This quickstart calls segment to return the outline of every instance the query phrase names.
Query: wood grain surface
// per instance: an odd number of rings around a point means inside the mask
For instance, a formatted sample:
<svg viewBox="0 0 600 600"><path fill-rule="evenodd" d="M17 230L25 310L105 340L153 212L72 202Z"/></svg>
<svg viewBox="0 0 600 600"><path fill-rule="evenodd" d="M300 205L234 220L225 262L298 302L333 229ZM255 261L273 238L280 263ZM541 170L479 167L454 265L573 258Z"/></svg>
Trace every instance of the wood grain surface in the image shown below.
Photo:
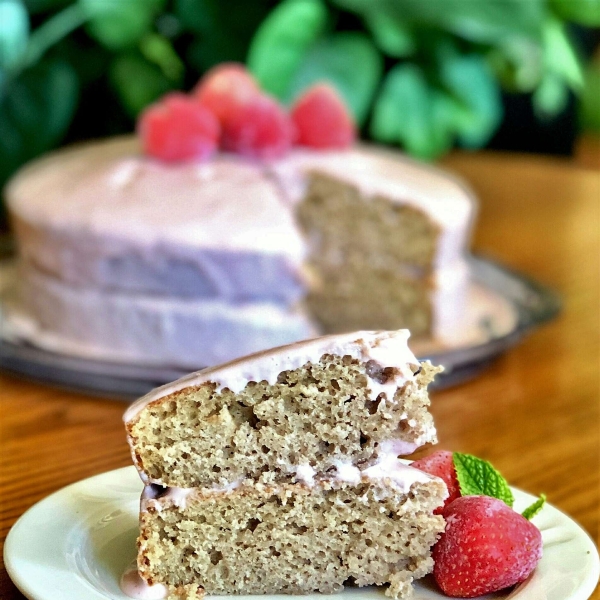
<svg viewBox="0 0 600 600"><path fill-rule="evenodd" d="M545 491L551 503L577 520L598 544L600 500L600 294L600 172L567 161L532 156L455 153L444 162L469 181L480 197L480 211L473 248L558 290L565 305L560 317L528 337L478 378L459 387L434 393L432 406L442 447L484 456L502 471L512 484L535 494ZM15 520L34 503L69 483L131 463L121 421L124 403L54 389L0 374L0 537L3 541ZM2 568L0 572L0 598L4 600L23 599ZM600 600L598 589L593 598Z"/></svg>

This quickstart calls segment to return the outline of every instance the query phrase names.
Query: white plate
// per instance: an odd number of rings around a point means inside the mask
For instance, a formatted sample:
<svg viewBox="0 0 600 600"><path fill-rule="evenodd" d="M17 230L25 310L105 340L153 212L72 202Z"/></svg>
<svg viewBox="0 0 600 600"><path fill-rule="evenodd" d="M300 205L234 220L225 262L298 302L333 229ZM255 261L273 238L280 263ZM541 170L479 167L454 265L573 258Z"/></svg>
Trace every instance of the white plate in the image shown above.
<svg viewBox="0 0 600 600"><path fill-rule="evenodd" d="M27 511L12 528L6 540L4 559L8 573L21 592L31 600L129 600L119 589L119 577L135 557L135 544L141 483L135 469L131 466L96 476L71 485L46 498ZM547 505L534 521L543 533L544 556L532 576L510 594L493 594L495 600L508 597L512 600L586 600L592 593L598 581L600 570L598 552L588 536L574 521L553 507ZM334 597L339 598L352 596L351 600L384 600L383 590L376 588L351 588ZM426 580L416 585L415 600L440 600L447 597L441 594L432 582ZM534 502L534 497L514 489L516 511ZM289 600L290 596L272 596L264 597L268 600ZM323 595L303 596L308 600L323 600ZM257 598L238 596L238 600Z"/></svg>

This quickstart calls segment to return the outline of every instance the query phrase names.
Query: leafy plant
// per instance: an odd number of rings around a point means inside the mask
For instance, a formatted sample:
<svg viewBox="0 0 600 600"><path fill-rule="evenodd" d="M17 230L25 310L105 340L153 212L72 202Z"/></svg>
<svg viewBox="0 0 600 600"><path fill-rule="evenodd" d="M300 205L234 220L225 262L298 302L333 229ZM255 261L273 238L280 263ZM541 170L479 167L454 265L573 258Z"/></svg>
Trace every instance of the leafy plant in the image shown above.
<svg viewBox="0 0 600 600"><path fill-rule="evenodd" d="M417 156L433 158L457 144L470 148L485 145L502 120L501 90L531 93L538 117L547 118L562 110L571 91L578 93L585 87L581 61L569 34L568 21L585 26L600 26L600 0L193 0L0 0L0 185L25 161L67 140L130 131L140 110L170 89L190 89L204 71L220 61L246 61L266 89L289 104L308 86L321 79L329 79L344 97L366 136L385 143L399 144ZM589 73L584 98L583 123L593 123L595 75Z"/></svg>
<svg viewBox="0 0 600 600"><path fill-rule="evenodd" d="M338 88L367 134L382 142L402 145L411 153L423 158L434 158L456 144L473 149L485 145L502 121L502 90L531 93L536 112L541 119L554 116L564 108L570 92L580 93L583 83L582 67L564 20L590 25L600 25L600 0L476 0L332 0L329 6L322 0L283 0L257 30L250 49L249 66L266 88L285 102L291 102L304 87L319 79L328 79ZM338 26L349 13L359 20L358 31L341 31ZM303 33L291 35L294 22Z"/></svg>

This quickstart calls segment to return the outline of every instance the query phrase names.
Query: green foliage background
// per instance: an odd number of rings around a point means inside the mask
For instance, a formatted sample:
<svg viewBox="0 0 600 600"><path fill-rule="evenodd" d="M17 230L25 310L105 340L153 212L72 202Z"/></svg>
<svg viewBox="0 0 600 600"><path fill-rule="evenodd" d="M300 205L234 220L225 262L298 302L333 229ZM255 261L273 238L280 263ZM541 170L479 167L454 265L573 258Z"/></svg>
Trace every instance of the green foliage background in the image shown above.
<svg viewBox="0 0 600 600"><path fill-rule="evenodd" d="M288 104L312 82L325 78L333 82L346 100L367 138L402 146L417 157L435 158L456 144L467 147L480 147L490 139L502 120L501 90L531 93L536 112L541 119L563 110L570 90L578 94L584 90L584 70L568 29L569 22L587 26L600 26L600 0L21 0L19 0L0 0L0 185L24 162L58 145L69 131L77 131L77 137L95 137L130 131L138 111L170 89L190 89L204 71L220 61L246 61L265 89ZM594 90L598 89L597 69L588 76L592 87L583 94L585 121L594 128L600 118L595 119Z"/></svg>

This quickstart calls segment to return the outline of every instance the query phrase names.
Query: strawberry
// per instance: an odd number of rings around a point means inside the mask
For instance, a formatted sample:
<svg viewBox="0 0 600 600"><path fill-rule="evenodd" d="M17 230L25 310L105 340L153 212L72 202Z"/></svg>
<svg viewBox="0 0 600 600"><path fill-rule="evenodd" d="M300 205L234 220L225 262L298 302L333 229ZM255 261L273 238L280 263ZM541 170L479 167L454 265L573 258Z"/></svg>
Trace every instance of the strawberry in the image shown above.
<svg viewBox="0 0 600 600"><path fill-rule="evenodd" d="M237 105L228 115L223 124L222 148L248 157L266 159L276 158L282 155L291 147L294 131L293 124L282 106L269 96L261 95L251 99L246 103Z"/></svg>
<svg viewBox="0 0 600 600"><path fill-rule="evenodd" d="M143 149L146 154L167 162L171 162L192 159L205 159L212 155L217 148L220 132L220 125L212 113L184 94L175 92L167 95L159 102L147 108L140 116L138 123L138 130L142 143Z"/></svg>
<svg viewBox="0 0 600 600"><path fill-rule="evenodd" d="M237 106L245 103L261 93L258 85L252 76L242 64L234 63L223 63L208 71L193 90L192 94L201 105L209 109L218 119L222 123Z"/></svg>
<svg viewBox="0 0 600 600"><path fill-rule="evenodd" d="M334 148L345 148L351 145L356 137L355 125L343 101L334 88L327 84L321 83L310 87L297 101L292 108L291 117L297 131L297 137L296 142L300 145L321 149Z"/></svg>
<svg viewBox="0 0 600 600"><path fill-rule="evenodd" d="M500 590L524 581L536 566L542 555L542 540L540 531L531 523L500 500L486 496L465 496L455 500L444 509L442 515L446 521L446 530L433 548L434 569L433 574L442 591L449 596L470 598Z"/></svg>
<svg viewBox="0 0 600 600"><path fill-rule="evenodd" d="M448 497L442 507L436 509L435 514L441 514L444 508L454 500L461 496L460 490L455 467L453 461L453 452L441 450L418 460L412 462L411 466L442 479L446 483L448 490Z"/></svg>

